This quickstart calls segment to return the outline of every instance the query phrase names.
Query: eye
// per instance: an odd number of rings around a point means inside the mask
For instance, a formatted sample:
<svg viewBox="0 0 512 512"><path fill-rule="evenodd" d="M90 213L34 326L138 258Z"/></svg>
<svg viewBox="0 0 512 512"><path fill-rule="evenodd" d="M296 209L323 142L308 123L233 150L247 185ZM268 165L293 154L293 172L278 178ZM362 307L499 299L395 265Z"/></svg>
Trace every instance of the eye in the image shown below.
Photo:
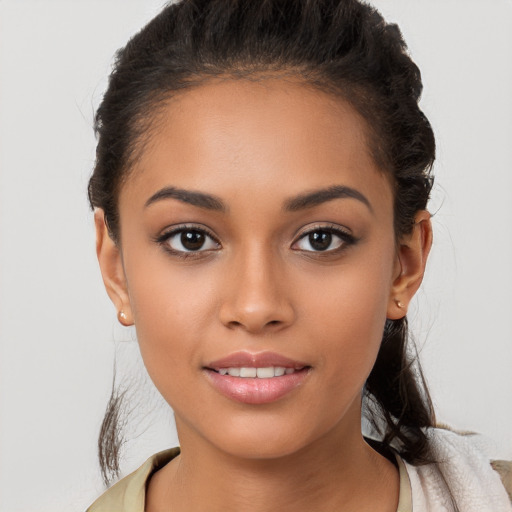
<svg viewBox="0 0 512 512"><path fill-rule="evenodd" d="M354 243L355 239L353 235L336 227L320 227L309 231L302 235L292 247L294 249L311 252L327 252L336 251Z"/></svg>
<svg viewBox="0 0 512 512"><path fill-rule="evenodd" d="M216 239L205 230L197 227L179 227L163 234L156 240L163 245L166 249L173 253L195 253L209 251L219 249L220 245Z"/></svg>

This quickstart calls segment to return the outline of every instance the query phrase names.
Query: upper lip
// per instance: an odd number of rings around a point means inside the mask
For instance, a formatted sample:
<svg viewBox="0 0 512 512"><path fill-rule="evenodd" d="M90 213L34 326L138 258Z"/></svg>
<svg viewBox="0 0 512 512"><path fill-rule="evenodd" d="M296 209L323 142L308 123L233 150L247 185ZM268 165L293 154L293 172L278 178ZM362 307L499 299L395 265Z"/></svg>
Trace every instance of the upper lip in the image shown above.
<svg viewBox="0 0 512 512"><path fill-rule="evenodd" d="M242 351L241 352L237 352L211 362L206 365L206 368L214 369L236 367L253 367L257 368L270 367L279 367L300 369L309 365L300 361L293 360L277 353L269 352L253 353Z"/></svg>

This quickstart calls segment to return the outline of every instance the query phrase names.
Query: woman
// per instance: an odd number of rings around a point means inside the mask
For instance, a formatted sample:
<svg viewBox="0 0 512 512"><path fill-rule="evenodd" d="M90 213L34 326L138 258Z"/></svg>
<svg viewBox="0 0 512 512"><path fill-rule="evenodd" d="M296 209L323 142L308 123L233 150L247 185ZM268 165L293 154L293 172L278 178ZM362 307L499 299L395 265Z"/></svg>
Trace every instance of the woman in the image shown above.
<svg viewBox="0 0 512 512"><path fill-rule="evenodd" d="M88 189L95 216L98 258L106 288L123 325L134 325L147 372L174 412L181 448L161 453L107 492L89 510L256 510L281 509L402 511L413 510L511 510L500 475L506 480L505 463L491 465L466 437L437 430L428 391L407 350L407 308L422 279L432 240L428 201L435 147L432 129L417 104L422 89L419 71L407 54L398 27L386 24L375 10L356 1L224 2L182 2L168 7L129 42L119 57L97 117L98 142L96 167ZM370 419L372 439L361 434L361 413ZM104 459L108 461L110 445L102 441ZM116 417L115 400L106 418ZM106 423L105 437L117 427Z"/></svg>

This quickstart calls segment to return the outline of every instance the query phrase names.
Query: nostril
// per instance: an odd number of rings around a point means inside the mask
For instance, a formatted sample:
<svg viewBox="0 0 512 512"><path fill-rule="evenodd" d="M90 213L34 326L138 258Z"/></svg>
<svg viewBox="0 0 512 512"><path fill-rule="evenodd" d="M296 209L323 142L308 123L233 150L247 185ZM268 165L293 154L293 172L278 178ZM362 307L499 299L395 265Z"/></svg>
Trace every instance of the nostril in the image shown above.
<svg viewBox="0 0 512 512"><path fill-rule="evenodd" d="M251 327L248 323L247 325L242 322L234 320L228 323L227 326L232 329L236 329L242 327L248 327L248 325L251 329L255 326ZM263 327L263 328L267 328L275 326L281 326L283 322L279 320L272 320L260 325L264 326Z"/></svg>

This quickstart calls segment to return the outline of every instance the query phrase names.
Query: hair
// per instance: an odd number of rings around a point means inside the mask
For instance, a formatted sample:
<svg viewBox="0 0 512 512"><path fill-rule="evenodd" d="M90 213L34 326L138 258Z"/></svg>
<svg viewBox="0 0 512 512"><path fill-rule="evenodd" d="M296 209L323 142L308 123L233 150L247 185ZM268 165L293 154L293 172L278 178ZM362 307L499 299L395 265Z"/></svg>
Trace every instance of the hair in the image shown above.
<svg viewBox="0 0 512 512"><path fill-rule="evenodd" d="M354 107L367 122L370 151L380 169L389 176L394 189L394 227L397 240L411 232L417 212L426 208L432 186L431 168L435 157L435 142L431 126L418 105L422 89L420 71L410 57L398 26L385 21L376 9L358 0L185 0L168 5L118 52L107 90L96 114L95 129L98 138L95 167L88 189L91 208L103 208L110 237L121 245L118 206L119 192L155 126L160 106L175 95L216 78L263 80L267 77L291 77L306 85L342 98ZM426 431L435 421L432 402L415 353L408 348L407 319L386 320L380 351L363 391L365 413L386 446L392 445L411 465L433 462ZM122 395L113 387L99 441L100 466L106 483L120 472L118 456L121 439L116 420Z"/></svg>

